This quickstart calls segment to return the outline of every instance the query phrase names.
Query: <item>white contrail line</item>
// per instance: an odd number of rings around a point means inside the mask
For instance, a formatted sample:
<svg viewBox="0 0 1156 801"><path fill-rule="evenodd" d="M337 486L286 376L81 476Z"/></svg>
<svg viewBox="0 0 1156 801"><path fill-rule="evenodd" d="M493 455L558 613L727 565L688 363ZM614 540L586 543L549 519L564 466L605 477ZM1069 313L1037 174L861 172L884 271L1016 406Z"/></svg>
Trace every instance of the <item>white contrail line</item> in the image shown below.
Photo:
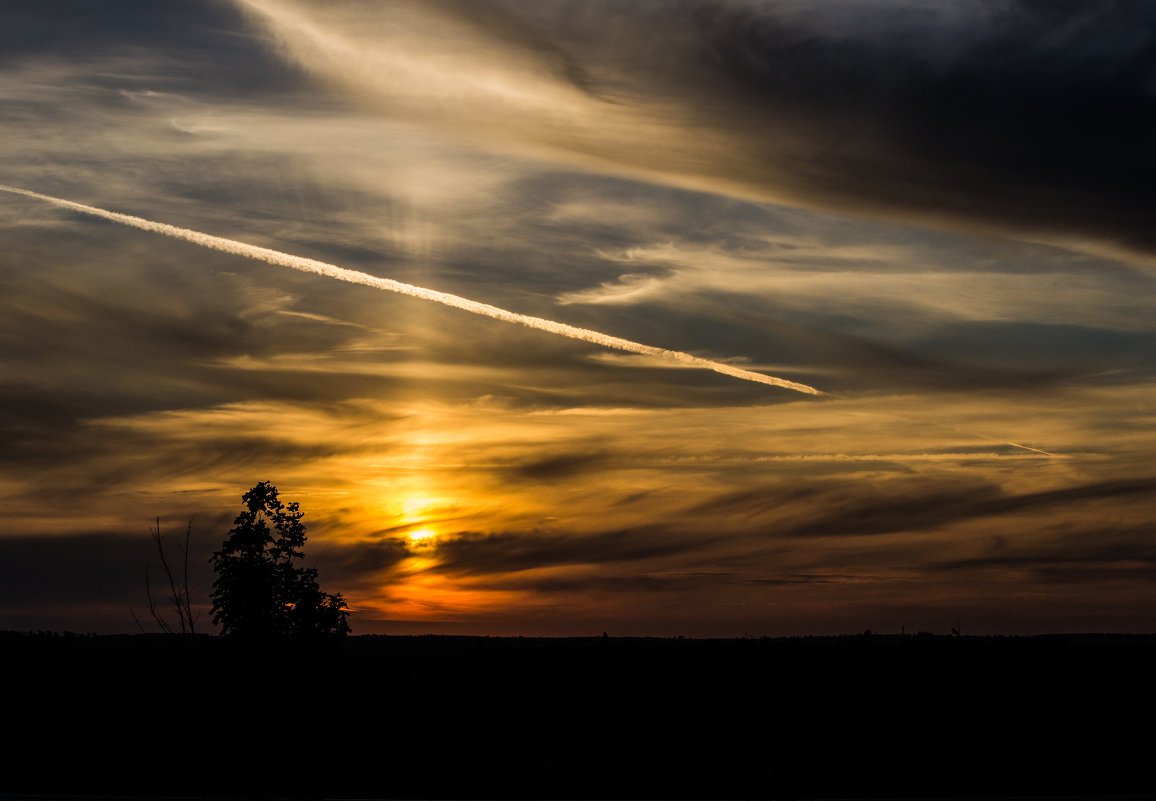
<svg viewBox="0 0 1156 801"><path fill-rule="evenodd" d="M813 387L674 350L651 346L550 320L514 312L452 294L424 288L310 259L125 214L115 212L15 187L0 184L0 190L41 200L59 207L110 220L128 226L161 234L209 248L275 265L428 300L477 314L614 349L662 359L709 370L743 380L779 387L813 395L827 394Z"/></svg>
<svg viewBox="0 0 1156 801"><path fill-rule="evenodd" d="M1050 457L1056 457L1057 454L1028 446L1015 442L1005 441L1006 444L1016 448Z"/></svg>
<svg viewBox="0 0 1156 801"><path fill-rule="evenodd" d="M1015 448L1053 458L1067 458L1062 455L1032 447L1019 443L1010 441L981 432L962 428L958 426L941 423L936 423L941 427L954 432L963 434L967 436L976 437L987 440L993 443L1001 443Z"/></svg>

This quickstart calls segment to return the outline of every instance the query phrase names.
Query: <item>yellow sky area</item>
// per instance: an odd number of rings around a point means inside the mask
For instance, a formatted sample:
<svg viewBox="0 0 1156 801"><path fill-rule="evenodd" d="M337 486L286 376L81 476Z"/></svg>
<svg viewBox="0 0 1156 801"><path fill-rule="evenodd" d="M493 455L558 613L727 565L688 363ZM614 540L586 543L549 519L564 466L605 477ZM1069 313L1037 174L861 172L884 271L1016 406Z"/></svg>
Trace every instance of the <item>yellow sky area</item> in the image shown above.
<svg viewBox="0 0 1156 801"><path fill-rule="evenodd" d="M751 614L770 603L803 604L809 596L791 582L818 575L824 603L870 596L866 585L890 586L895 598L907 591L961 594L984 602L1020 570L1013 562L989 568L990 583L967 587L913 572L920 563L978 558L1002 549L1013 554L1055 541L1080 549L1079 530L1133 527L1156 515L1145 495L1093 499L1053 507L1047 503L960 521L929 519L924 527L844 537L835 529L777 538L845 507L899 497L898 508L920 512L924 492L936 499L958 487L977 487L984 498L1044 492L1147 474L1156 439L1147 387L1108 387L1027 394L1015 392L932 393L711 408L624 409L579 406L552 410L521 407L486 397L473 402L360 400L334 405L258 403L107 419L92 424L92 434L108 437L108 448L98 449L101 470L122 477L118 489L91 501L93 509L69 510L78 520L125 519L126 503L139 513L142 531L155 516L170 520L194 503L200 513L236 514L241 493L260 480L273 481L285 501L300 501L310 537L307 553L338 552L351 571L337 584L321 575L326 590L344 592L366 632L374 621L476 619L533 609L610 610L623 599L592 581L668 583L673 576L718 571L739 576L724 588L698 589L678 578L681 595L641 595L656 617L686 615L697 603L731 603ZM542 565L451 566L454 542L466 537L475 555L494 536L563 543L566 554ZM358 568L359 548L392 543L402 558L380 568ZM586 541L618 544L617 531L641 548L606 562L598 548L569 548ZM33 520L44 505L9 491L16 519ZM92 462L79 461L56 476L65 484L93 469ZM550 588L559 582L589 587L563 591ZM159 482L155 465L165 463L168 474Z"/></svg>
<svg viewBox="0 0 1156 801"><path fill-rule="evenodd" d="M520 409L483 399L474 403L354 401L328 408L287 403L242 404L96 421L93 428L112 437L129 435L172 457L170 487L220 491L227 499L259 480L271 480L329 530L326 536L360 539L376 531L421 529L490 531L550 524L563 518L581 530L592 505L639 493L692 500L699 492L837 469L840 474L909 471L983 477L1018 491L1035 491L1097 474L1111 462L1152 450L1151 415L1145 402L1149 387L1115 388L1030 396L992 391L792 402L768 406L689 409L621 409L590 407L551 410ZM153 477L133 476L134 455L108 456L122 459L126 493L141 488ZM598 526L635 524L648 517L625 510L599 514ZM218 458L212 451L235 443L249 451L244 462ZM291 451L290 458L260 452L272 442ZM558 474L550 468L569 459L575 464ZM1012 447L1016 442L1052 455Z"/></svg>
<svg viewBox="0 0 1156 801"><path fill-rule="evenodd" d="M1141 519L1113 500L1086 501L1075 507L1037 508L991 517L934 524L928 531L885 533L868 539L831 537L774 546L773 559L751 544L743 532L801 526L844 500L838 489L814 500L756 508L740 504L699 508L722 496L800 485L829 489L844 481L907 497L916 511L923 486L937 492L953 484L986 484L1007 495L1042 492L1115 477L1121 453L1143 446L1134 439L1101 432L1106 420L1065 414L1065 399L1031 400L999 393L966 396L910 397L742 408L661 410L575 409L555 413L432 404L423 408L426 434L410 433L408 456L391 463L404 466L397 475L376 482L373 492L350 488L349 497L375 493L381 499L379 524L398 526L412 556L382 577L378 587L365 586L352 594L366 622L378 613L384 620L445 621L520 613L529 609L612 610L622 599L595 589L559 595L538 583L547 579L579 584L617 572L624 585L641 575L701 569L702 550L685 560L629 560L609 569L592 553L589 561L473 576L445 573L440 548L466 532L540 538L597 536L599 532L668 526L667 537L710 538L708 563L756 575L820 576L824 604L910 594L926 601L984 603L1008 591L917 575L914 564L974 557L995 548L1030 549L1111 517L1124 524ZM729 603L753 616L767 603L765 586L742 584L702 591L702 604ZM995 583L1009 577L1025 585L1021 590L1044 603L1065 590L1025 584L1028 567L993 566L988 574ZM556 456L591 453L591 465L560 477L535 477L535 465L548 466ZM816 604L815 594L786 585L772 592L783 605ZM358 521L335 515L333 532L372 526L372 512ZM688 589L666 612L683 615L697 591ZM652 614L660 618L665 607L655 599Z"/></svg>

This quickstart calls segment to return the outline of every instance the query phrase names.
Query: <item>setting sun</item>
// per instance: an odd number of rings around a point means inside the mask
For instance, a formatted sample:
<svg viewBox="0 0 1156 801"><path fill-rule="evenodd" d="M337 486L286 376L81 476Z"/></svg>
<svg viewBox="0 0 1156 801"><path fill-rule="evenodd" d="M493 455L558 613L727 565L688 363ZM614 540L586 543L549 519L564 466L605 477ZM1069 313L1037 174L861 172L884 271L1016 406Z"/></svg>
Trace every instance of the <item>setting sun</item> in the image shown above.
<svg viewBox="0 0 1156 801"><path fill-rule="evenodd" d="M410 531L406 535L409 540L414 543L427 543L431 541L437 536L437 532L430 528L418 528Z"/></svg>

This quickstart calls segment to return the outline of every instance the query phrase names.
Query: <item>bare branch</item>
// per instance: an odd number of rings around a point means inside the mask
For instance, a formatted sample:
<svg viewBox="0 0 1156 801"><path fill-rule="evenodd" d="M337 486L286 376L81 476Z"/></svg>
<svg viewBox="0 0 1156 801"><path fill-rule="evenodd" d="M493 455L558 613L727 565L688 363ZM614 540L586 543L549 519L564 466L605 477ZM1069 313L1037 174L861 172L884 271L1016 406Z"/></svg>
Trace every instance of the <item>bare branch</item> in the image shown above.
<svg viewBox="0 0 1156 801"><path fill-rule="evenodd" d="M195 624L199 614L193 615L189 586L188 570L192 520L190 519L187 524L185 537L183 545L178 544L183 560L183 583L184 605L184 615L187 619L190 634L195 634ZM182 608L178 602L178 609Z"/></svg>
<svg viewBox="0 0 1156 801"><path fill-rule="evenodd" d="M130 605L129 610L133 620L142 634L146 634L147 633L140 621L135 614L135 611Z"/></svg>
<svg viewBox="0 0 1156 801"><path fill-rule="evenodd" d="M145 581L146 591L150 612L161 629L163 633L172 633L171 627L158 610L156 602L151 591L151 586L149 578L149 569L146 563L145 574Z"/></svg>
<svg viewBox="0 0 1156 801"><path fill-rule="evenodd" d="M164 573L168 586L168 594L167 601L175 607L178 617L178 625L181 634L195 634L195 626L200 612L194 614L191 599L191 594L188 575L192 519L188 522L183 543L178 539L177 547L183 561L179 578L167 556L159 518L157 518L155 526L149 528L149 534L155 545L161 568ZM175 628L165 617L158 608L158 603L152 594L148 565L146 562L145 582L150 612L163 633L175 633Z"/></svg>

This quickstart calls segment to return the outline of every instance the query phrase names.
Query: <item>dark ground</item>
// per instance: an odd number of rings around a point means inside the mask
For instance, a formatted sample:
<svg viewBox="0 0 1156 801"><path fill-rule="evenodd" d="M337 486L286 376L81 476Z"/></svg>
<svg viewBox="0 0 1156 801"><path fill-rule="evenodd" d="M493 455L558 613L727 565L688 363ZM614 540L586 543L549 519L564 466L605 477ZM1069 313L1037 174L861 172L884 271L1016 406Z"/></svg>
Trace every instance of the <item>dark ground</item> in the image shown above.
<svg viewBox="0 0 1156 801"><path fill-rule="evenodd" d="M0 793L188 796L436 798L725 798L1144 795L1156 791L1156 636L1093 635L1017 638L898 636L728 640L351 637L336 648L243 650L216 638L167 636L81 637L0 633L5 683L3 730L18 738L4 753Z"/></svg>

